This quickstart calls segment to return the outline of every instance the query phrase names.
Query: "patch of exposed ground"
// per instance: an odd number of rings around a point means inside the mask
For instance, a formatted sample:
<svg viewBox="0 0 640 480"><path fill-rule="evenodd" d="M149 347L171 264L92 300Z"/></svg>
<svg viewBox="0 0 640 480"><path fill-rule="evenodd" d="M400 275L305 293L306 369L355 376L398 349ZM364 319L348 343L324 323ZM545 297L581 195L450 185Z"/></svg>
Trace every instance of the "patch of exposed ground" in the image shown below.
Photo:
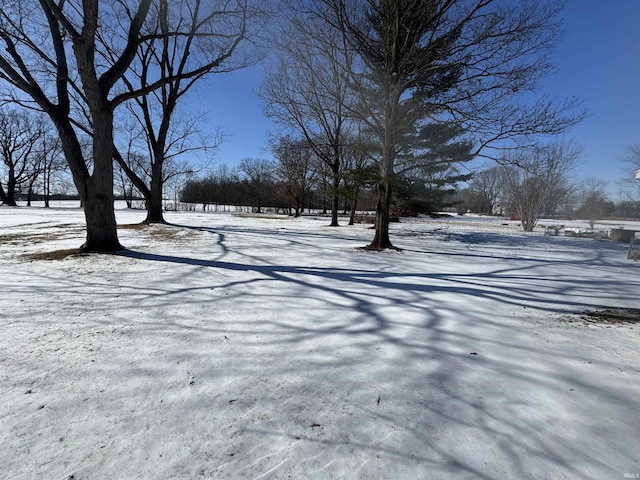
<svg viewBox="0 0 640 480"><path fill-rule="evenodd" d="M629 308L606 307L598 310L585 312L581 314L580 318L586 322L598 324L603 323L612 324L640 324L640 309Z"/></svg>
<svg viewBox="0 0 640 480"><path fill-rule="evenodd" d="M568 316L563 316L562 320L574 323L579 321L585 325L629 325L640 324L640 308L634 308L602 307L597 310L590 310L582 312L578 312L574 315Z"/></svg>
<svg viewBox="0 0 640 480"><path fill-rule="evenodd" d="M184 240L185 236L190 236L195 234L192 230L188 230L177 226L166 224L154 224L140 223L138 224L130 224L118 225L118 230L123 230L138 231L148 235L156 239L162 239L167 241Z"/></svg>
<svg viewBox="0 0 640 480"><path fill-rule="evenodd" d="M75 234L82 234L84 228L72 224L67 225L61 225L54 229L44 231L11 233L0 235L0 244L8 244L18 245L25 244L38 244L63 239Z"/></svg>
<svg viewBox="0 0 640 480"><path fill-rule="evenodd" d="M161 239L164 241L185 241L185 237L189 237L197 234L193 231L174 226L161 224L143 224L134 224L118 225L118 230L123 230L136 231L155 239ZM69 237L70 233L84 233L84 228L76 228L77 232L71 232L69 228L58 231L44 233L30 232L19 234L9 234L0 236L0 243L13 244L39 244ZM32 261L41 261L62 260L70 256L79 255L78 248L73 249L64 249L34 253L22 254L22 258Z"/></svg>
<svg viewBox="0 0 640 480"><path fill-rule="evenodd" d="M75 249L65 249L48 252L44 252L24 255L22 257L28 260L38 261L45 260L49 261L54 260L62 260L70 256L80 255L77 248Z"/></svg>

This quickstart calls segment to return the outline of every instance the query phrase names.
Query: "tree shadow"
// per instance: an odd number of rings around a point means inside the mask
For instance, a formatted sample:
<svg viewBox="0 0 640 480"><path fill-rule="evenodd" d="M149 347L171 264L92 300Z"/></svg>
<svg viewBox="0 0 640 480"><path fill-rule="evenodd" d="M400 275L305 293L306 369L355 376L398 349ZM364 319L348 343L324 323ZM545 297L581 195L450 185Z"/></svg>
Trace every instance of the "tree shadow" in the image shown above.
<svg viewBox="0 0 640 480"><path fill-rule="evenodd" d="M175 466L168 461L164 478L189 476L172 468L193 464L210 476L257 476L258 472L279 477L302 477L445 478L456 475L489 479L521 475L536 478L579 477L596 479L632 470L637 463L625 433L639 431L637 386L607 381L621 369L621 359L589 352L598 342L595 331L582 346L565 344L574 338L559 328L557 340L547 332L553 325L527 324L527 317L553 316L604 305L634 304L640 285L637 275L620 282L620 275L594 275L594 271L612 266L608 250L594 250L577 257L518 256L505 247L500 254L465 247L484 243L468 238L459 249L444 253L412 244L404 253L370 254L354 252L353 267L339 267L339 258L325 266L301 265L281 252L275 259L266 254L227 245L232 235L265 235L260 229L192 227L213 238L210 251L176 255L127 250L114 255L76 258L97 272L76 277L62 267L56 276L25 279L22 284L6 285L6 293L30 295L32 304L11 321L43 325L55 337L66 323L71 340L60 345L81 350L95 365L62 366L71 352L42 352L38 381L61 392L58 411L80 443L125 435L151 459L155 453L170 456L153 432L164 432L149 413L158 409L173 426L170 443ZM320 237L311 232L278 233L275 248L310 248ZM63 367L67 378L89 378L97 387L51 384ZM412 254L434 260L430 272L409 264ZM61 313L55 306L74 296L83 301ZM116 444L102 451L130 458L125 445ZM519 321L507 321L512 310L527 316ZM627 360L629 371L638 372L638 364ZM79 418L88 425L80 437ZM537 342L536 329L545 329Z"/></svg>
<svg viewBox="0 0 640 480"><path fill-rule="evenodd" d="M120 254L141 261L167 263L246 274L250 277L216 284L226 290L242 287L269 289L270 301L279 296L284 305L293 296L304 301L321 298L335 310L350 310L343 320L316 323L266 317L225 326L218 331L231 336L266 335L250 345L302 351L335 339L357 345L360 353L350 359L335 356L330 347L316 362L303 362L306 374L299 384L292 382L286 388L290 402L305 410L311 408L307 399L296 398L296 391L309 392L310 384L333 385L340 398L350 398L350 414L362 416L363 425L377 425L395 441L385 444L364 427L347 435L334 425L323 438L299 432L313 424L310 417L305 425L282 416L275 405L265 410L270 421L248 422L242 431L251 435L251 442L272 442L267 437L281 437L294 444L309 442L319 444L317 448L338 451L350 449L390 458L402 465L417 463L441 476L453 470L482 478L502 478L501 472L534 472L534 476L580 471L583 478L598 478L593 472L612 472L611 459L600 457L591 444L574 438L573 432L555 426L577 421L580 432L596 436L605 426L625 421L639 405L624 389L613 389L585 374L578 365L584 360L574 352L522 340L508 330L512 327L463 306L486 303L498 308L527 307L534 311L555 314L600 307L605 301L613 304L634 302L640 282L632 279L622 286L617 278L594 278L558 273L562 266L577 263L571 259L541 260L505 256L494 260L518 261L516 265L474 273L405 271L401 273L371 269L264 265L127 251ZM585 412L566 400L566 392L571 388L589 396L593 404L616 406L609 415L594 420L579 416ZM349 371L367 370L373 361L369 358L378 348L394 350L369 375L380 382L375 388L349 378ZM482 462L464 457L475 450L502 458L506 470L482 467ZM596 251L583 261L585 266L607 265L606 252ZM379 410L372 400L363 401L362 396L374 397L382 391L392 409ZM395 408L392 392L422 392L427 398L413 395ZM287 381L287 369L267 372L270 384ZM475 446L461 445L448 431L467 435ZM557 409L540 425L540 409L555 404ZM487 259L485 253L455 253L469 261ZM513 392L491 384L492 377L513 385ZM619 465L632 465L634 460L621 450ZM601 368L614 372L618 363L599 360ZM457 330L450 327L452 317L466 317ZM441 307L438 299L459 298L460 309L451 300ZM521 390L535 392L531 401L522 400ZM251 292L243 289L243 301L250 302ZM481 350L480 358L470 357L471 350ZM518 362L518 357L532 358L531 364ZM315 408L327 414L326 408L318 404ZM527 409L537 413L529 419ZM253 372L263 379L265 372ZM294 317L306 314L300 309ZM387 478L394 477L392 467Z"/></svg>

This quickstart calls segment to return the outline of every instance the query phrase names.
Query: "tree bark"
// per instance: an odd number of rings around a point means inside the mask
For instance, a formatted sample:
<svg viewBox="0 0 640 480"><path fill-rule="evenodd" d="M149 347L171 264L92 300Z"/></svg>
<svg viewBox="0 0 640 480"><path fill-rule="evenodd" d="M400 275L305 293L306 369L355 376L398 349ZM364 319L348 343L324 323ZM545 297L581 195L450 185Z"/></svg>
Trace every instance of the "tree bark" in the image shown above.
<svg viewBox="0 0 640 480"><path fill-rule="evenodd" d="M392 194L392 184L394 173L394 166L396 154L395 145L395 136L393 130L398 119L396 114L400 98L400 92L393 79L393 74L389 73L386 87L383 131L381 136L382 144L382 158L380 164L380 172L378 186L378 194L376 210L376 216L375 235L373 241L366 248L370 250L383 250L389 248L395 248L390 240L389 231L389 216Z"/></svg>
<svg viewBox="0 0 640 480"><path fill-rule="evenodd" d="M378 184L378 196L376 208L376 214L375 235L373 241L365 248L369 250L383 250L389 248L395 248L390 240L389 231L389 213L391 205L391 182L389 176L389 167L384 161L381 165L380 180Z"/></svg>
<svg viewBox="0 0 640 480"><path fill-rule="evenodd" d="M354 225L355 221L356 212L357 210L359 197L360 189L359 185L356 183L355 187L354 185L353 198L351 203L351 207L349 219L349 225Z"/></svg>
<svg viewBox="0 0 640 480"><path fill-rule="evenodd" d="M163 180L162 176L163 172L162 163L158 163L160 159L163 155L161 153L160 157L156 157L155 161L152 167L151 186L148 197L144 196L147 204L147 215L145 223L166 223L163 214L162 202L163 198Z"/></svg>
<svg viewBox="0 0 640 480"><path fill-rule="evenodd" d="M87 227L87 233L86 242L80 248L80 252L103 252L108 253L124 249L118 239L114 207L113 187L114 183L113 154L113 112L109 109L101 109L93 108L93 144L94 172L89 177L79 178L74 177L83 205Z"/></svg>
<svg viewBox="0 0 640 480"><path fill-rule="evenodd" d="M124 249L118 239L113 200L113 194L109 195L104 193L101 187L88 186L88 196L82 200L87 228L87 233L86 242L79 248L81 253L93 252L108 253Z"/></svg>
<svg viewBox="0 0 640 480"><path fill-rule="evenodd" d="M4 201L5 205L12 206L17 206L17 203L15 199L15 192L16 184L14 168L10 164L9 168L8 175L7 189L5 193L5 197Z"/></svg>
<svg viewBox="0 0 640 480"><path fill-rule="evenodd" d="M331 215L331 220L330 227L338 227L339 225L338 217L339 203L339 195L338 191L340 182L339 171L339 165L337 170L334 163L334 167L332 172L333 176L332 194Z"/></svg>

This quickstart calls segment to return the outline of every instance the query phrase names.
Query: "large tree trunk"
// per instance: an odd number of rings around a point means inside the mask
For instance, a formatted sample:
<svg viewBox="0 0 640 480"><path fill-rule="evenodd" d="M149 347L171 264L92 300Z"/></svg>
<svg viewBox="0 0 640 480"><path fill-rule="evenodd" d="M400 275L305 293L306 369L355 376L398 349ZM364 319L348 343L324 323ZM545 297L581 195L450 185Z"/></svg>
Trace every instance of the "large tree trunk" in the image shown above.
<svg viewBox="0 0 640 480"><path fill-rule="evenodd" d="M389 248L395 248L390 240L389 233L389 213L391 205L391 182L385 167L381 164L381 173L380 180L378 184L378 196L376 210L376 216L375 235L373 241L366 248L370 250L383 250Z"/></svg>
<svg viewBox="0 0 640 480"><path fill-rule="evenodd" d="M87 228L86 242L80 248L80 252L100 252L109 253L123 249L118 239L114 207L114 197L113 192L114 180L113 157L113 115L111 111L105 109L98 113L94 110L93 148L94 168L93 174L87 177L79 175L72 169L84 210Z"/></svg>
<svg viewBox="0 0 640 480"><path fill-rule="evenodd" d="M9 206L17 206L15 198L15 192L16 186L15 175L13 167L9 167L8 177L7 188L5 196L4 203Z"/></svg>
<svg viewBox="0 0 640 480"><path fill-rule="evenodd" d="M118 239L113 199L113 194L109 194L100 188L93 188L89 187L87 197L83 199L83 205L87 229L86 242L80 248L80 252L95 252L108 253L117 251L123 249Z"/></svg>
<svg viewBox="0 0 640 480"><path fill-rule="evenodd" d="M395 125L396 119L396 111L400 96L395 85L395 88L389 88L390 92L386 95L387 99L385 102L385 115L384 129L382 137L382 158L380 164L380 172L378 186L378 196L376 210L376 216L375 235L373 240L367 249L372 250L383 250L389 248L395 248L390 241L389 232L389 215L391 204L392 185L396 152L395 147L395 138L392 130Z"/></svg>
<svg viewBox="0 0 640 480"><path fill-rule="evenodd" d="M152 168L151 186L148 198L145 195L145 199L147 204L147 216L145 222L148 223L165 223L165 220L163 216L163 210L162 206L163 196L162 166L158 167L158 162L156 161Z"/></svg>

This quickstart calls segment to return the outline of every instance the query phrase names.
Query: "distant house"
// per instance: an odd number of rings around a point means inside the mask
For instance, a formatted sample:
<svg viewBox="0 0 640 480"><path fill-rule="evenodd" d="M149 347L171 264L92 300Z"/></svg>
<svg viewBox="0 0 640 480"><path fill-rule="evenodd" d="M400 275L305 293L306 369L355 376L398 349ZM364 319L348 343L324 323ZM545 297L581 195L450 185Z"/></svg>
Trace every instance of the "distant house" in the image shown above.
<svg viewBox="0 0 640 480"><path fill-rule="evenodd" d="M640 180L640 169L639 169L635 171L635 178L638 180Z"/></svg>

